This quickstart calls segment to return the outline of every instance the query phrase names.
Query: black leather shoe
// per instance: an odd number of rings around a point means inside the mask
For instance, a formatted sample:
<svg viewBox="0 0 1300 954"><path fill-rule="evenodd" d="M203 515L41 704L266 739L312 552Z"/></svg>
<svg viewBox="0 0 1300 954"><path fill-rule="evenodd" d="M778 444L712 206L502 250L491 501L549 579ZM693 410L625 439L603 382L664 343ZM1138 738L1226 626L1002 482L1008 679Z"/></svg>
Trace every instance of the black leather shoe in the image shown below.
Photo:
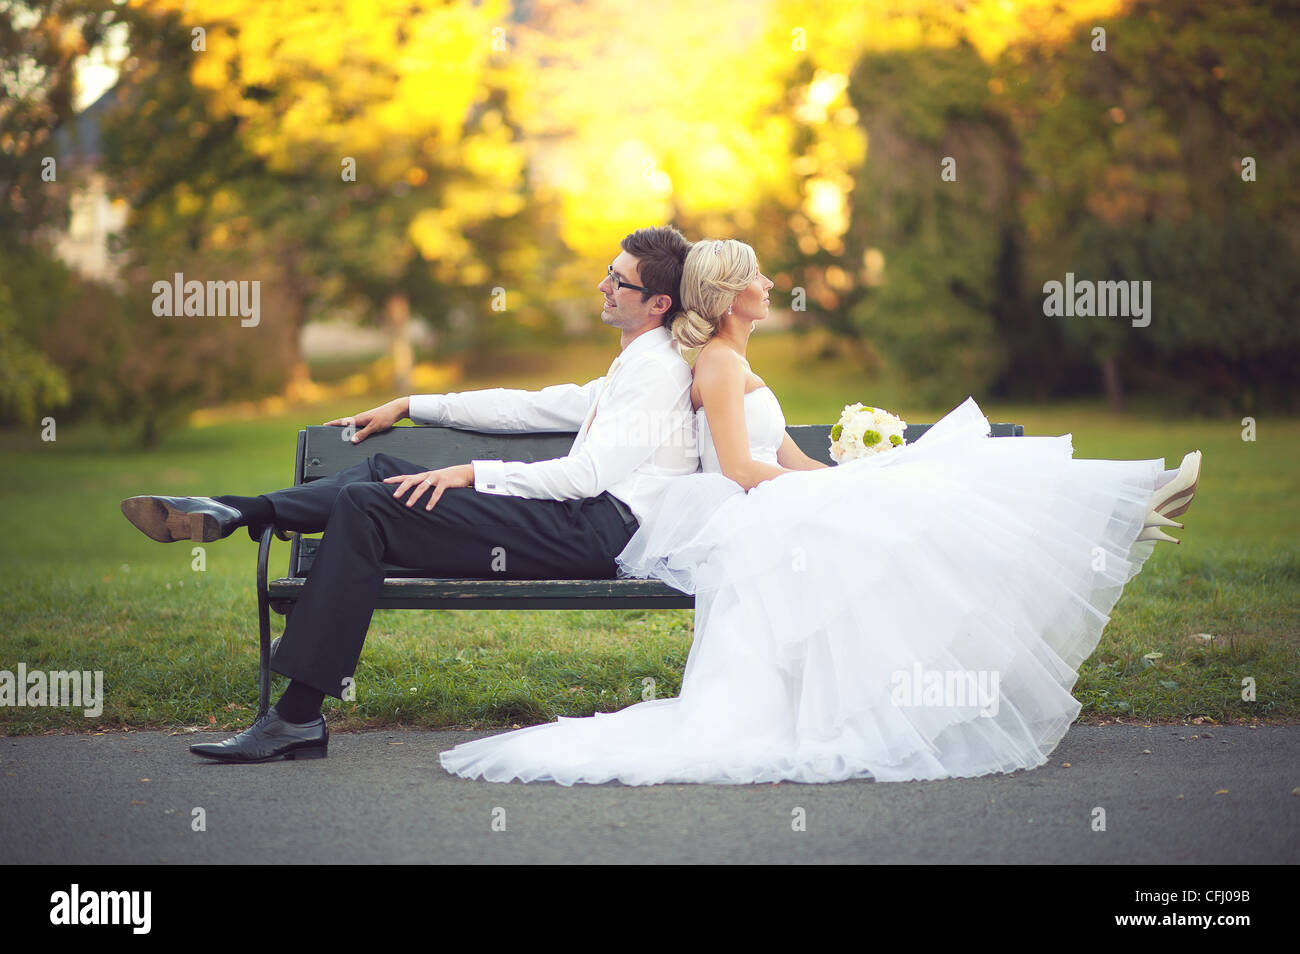
<svg viewBox="0 0 1300 954"><path fill-rule="evenodd" d="M307 724L300 725L282 720L273 705L268 712L257 719L252 726L235 736L218 743L197 743L190 746L191 753L220 761L252 763L267 761L282 757L288 760L327 758L328 732L323 716Z"/></svg>
<svg viewBox="0 0 1300 954"><path fill-rule="evenodd" d="M211 542L228 536L241 525L241 513L236 509L207 497L136 496L123 500L121 510L130 522L152 539L161 542L188 540L199 542Z"/></svg>

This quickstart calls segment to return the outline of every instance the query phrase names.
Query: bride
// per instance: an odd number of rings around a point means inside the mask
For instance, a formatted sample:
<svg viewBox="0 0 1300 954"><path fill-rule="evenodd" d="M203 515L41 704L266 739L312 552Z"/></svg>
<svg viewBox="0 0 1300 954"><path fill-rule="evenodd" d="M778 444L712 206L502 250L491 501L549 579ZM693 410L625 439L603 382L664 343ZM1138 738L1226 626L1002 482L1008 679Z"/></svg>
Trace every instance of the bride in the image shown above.
<svg viewBox="0 0 1300 954"><path fill-rule="evenodd" d="M1198 483L1200 453L1189 453L1178 471L1164 471L1162 461L1074 460L1070 436L990 439L988 422L971 398L946 415L914 443L830 468L805 456L788 436L779 401L744 359L749 333L767 316L769 288L750 246L731 240L697 242L686 259L681 288L683 308L670 330L684 349L698 348L693 388L703 472L674 481L655 517L641 527L619 557L620 575L661 579L696 596L695 633L679 695L588 718L568 718L459 745L439 756L449 773L492 781L667 783L829 782L861 777L885 781L970 777L1043 765L1081 708L1070 692L1125 585L1187 508Z"/></svg>

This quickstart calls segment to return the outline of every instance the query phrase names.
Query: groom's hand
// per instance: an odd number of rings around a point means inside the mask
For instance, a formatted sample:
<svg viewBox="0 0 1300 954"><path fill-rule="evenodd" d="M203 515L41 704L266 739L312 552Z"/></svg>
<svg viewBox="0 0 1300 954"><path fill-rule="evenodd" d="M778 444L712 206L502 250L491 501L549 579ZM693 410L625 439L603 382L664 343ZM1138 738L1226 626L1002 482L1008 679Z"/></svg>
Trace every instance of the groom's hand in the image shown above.
<svg viewBox="0 0 1300 954"><path fill-rule="evenodd" d="M465 464L409 475L398 475L383 479L385 483L396 483L401 484L393 495L400 500L409 488L415 487L406 502L407 507L412 507L427 489L432 491L424 509L431 510L447 488L456 488L474 486L474 472L472 464Z"/></svg>
<svg viewBox="0 0 1300 954"><path fill-rule="evenodd" d="M351 443L359 443L372 434L391 429L396 422L409 415L409 396L397 398L381 406L346 417L326 422L326 426L354 427L356 432L351 435Z"/></svg>

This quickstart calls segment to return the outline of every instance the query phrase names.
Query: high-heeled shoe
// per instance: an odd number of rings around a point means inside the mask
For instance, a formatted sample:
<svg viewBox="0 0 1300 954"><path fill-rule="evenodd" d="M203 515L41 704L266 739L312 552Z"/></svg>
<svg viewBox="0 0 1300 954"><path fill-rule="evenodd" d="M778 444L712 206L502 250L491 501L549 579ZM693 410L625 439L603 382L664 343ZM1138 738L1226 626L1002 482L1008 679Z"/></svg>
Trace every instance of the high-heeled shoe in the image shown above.
<svg viewBox="0 0 1300 954"><path fill-rule="evenodd" d="M1184 529L1184 525L1171 518L1186 513L1197 488L1202 454L1199 450L1186 454L1178 471L1172 479L1153 494L1153 501L1145 517L1143 528L1136 541L1161 541L1179 544L1180 540L1162 531L1162 527Z"/></svg>
<svg viewBox="0 0 1300 954"><path fill-rule="evenodd" d="M1152 526L1157 516L1171 518L1179 516L1187 511L1198 486L1202 454L1198 449L1185 455L1178 471L1170 481L1155 492L1145 522L1147 526Z"/></svg>
<svg viewBox="0 0 1300 954"><path fill-rule="evenodd" d="M1172 527L1178 529L1185 529L1184 524L1173 520L1155 511L1149 511L1144 520L1144 528L1151 527Z"/></svg>
<svg viewBox="0 0 1300 954"><path fill-rule="evenodd" d="M1138 542L1145 541L1161 541L1170 542L1176 544L1181 543L1178 539L1166 533L1157 526L1146 526L1136 539Z"/></svg>

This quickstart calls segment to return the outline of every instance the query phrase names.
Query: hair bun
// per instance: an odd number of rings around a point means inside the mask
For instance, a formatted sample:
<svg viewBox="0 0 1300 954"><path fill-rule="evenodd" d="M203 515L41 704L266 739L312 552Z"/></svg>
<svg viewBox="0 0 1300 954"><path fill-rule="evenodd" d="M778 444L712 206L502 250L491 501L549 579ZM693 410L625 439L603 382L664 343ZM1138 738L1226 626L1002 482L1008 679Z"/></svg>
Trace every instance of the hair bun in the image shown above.
<svg viewBox="0 0 1300 954"><path fill-rule="evenodd" d="M701 347L715 334L716 326L693 309L684 309L673 320L670 333L674 340L684 349L692 349Z"/></svg>

